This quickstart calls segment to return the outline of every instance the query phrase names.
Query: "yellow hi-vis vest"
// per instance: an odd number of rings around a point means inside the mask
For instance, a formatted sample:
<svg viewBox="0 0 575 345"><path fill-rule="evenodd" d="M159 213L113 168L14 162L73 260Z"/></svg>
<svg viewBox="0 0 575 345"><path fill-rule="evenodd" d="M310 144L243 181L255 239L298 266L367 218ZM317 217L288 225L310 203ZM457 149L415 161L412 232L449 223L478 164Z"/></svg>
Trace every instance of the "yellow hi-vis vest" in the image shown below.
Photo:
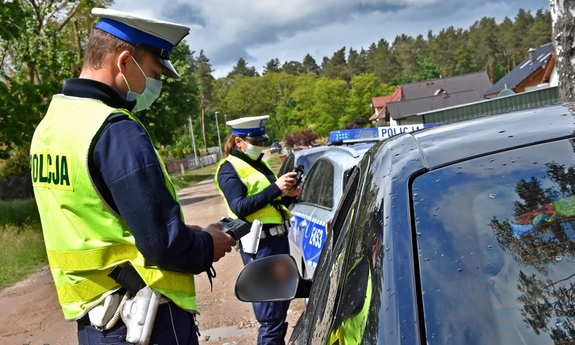
<svg viewBox="0 0 575 345"><path fill-rule="evenodd" d="M219 192L224 198L229 217L236 219L238 218L231 209L218 182L218 175L220 168L226 161L232 164L240 179L248 190L247 196L252 196L262 191L271 184L267 177L249 164L236 156L229 155L226 159L220 161L217 168L214 180L217 188ZM283 221L291 218L291 214L284 205L280 205L280 210L269 204L259 210L249 215L245 219L250 223L257 219L264 224L283 224ZM262 160L263 163L272 171L273 171L267 162ZM281 201L281 196L276 199Z"/></svg>
<svg viewBox="0 0 575 345"><path fill-rule="evenodd" d="M120 112L137 121L128 111L112 108L96 100L55 95L46 115L37 127L32 140L30 156L32 180L36 201L39 209L49 264L65 319L69 321L79 319L107 296L121 288L108 274L112 267L130 261L147 285L158 291L183 309L195 313L196 311L194 275L164 270L149 264L135 246L135 240L125 222L104 201L95 187L89 173L88 162L89 153L99 133L103 129L110 114ZM175 200L179 202L169 176L162 163L165 182Z"/></svg>

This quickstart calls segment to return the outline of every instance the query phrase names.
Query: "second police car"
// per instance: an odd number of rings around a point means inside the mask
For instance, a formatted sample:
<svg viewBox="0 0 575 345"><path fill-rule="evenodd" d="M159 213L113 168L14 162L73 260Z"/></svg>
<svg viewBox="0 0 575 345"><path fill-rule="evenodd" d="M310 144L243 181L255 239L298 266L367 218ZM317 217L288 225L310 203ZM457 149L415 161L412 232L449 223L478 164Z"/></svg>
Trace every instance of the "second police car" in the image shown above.
<svg viewBox="0 0 575 345"><path fill-rule="evenodd" d="M328 146L323 148L319 156L314 157L315 161L311 167L305 169L305 177L300 195L291 208L292 218L289 234L291 255L295 258L302 276L306 278L311 278L317 265L322 248L329 230L331 221L342 195L352 169L375 142L403 132L409 132L423 128L423 126L415 126L366 128L331 131L328 140Z"/></svg>

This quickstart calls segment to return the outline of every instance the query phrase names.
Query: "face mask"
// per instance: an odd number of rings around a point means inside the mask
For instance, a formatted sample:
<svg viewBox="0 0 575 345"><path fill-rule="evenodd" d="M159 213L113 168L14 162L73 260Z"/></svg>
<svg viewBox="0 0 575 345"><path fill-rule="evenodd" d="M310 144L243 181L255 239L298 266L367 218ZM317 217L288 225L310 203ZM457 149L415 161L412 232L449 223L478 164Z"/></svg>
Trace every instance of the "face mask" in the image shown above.
<svg viewBox="0 0 575 345"><path fill-rule="evenodd" d="M246 144L247 145L247 149L244 153L250 158L254 160L256 160L260 156L263 151L263 146L257 146L250 144L246 142L240 138L240 140Z"/></svg>
<svg viewBox="0 0 575 345"><path fill-rule="evenodd" d="M159 97L161 90L162 85L162 81L146 76L146 75L132 55L132 59L136 65L140 70L146 79L146 87L144 91L140 94L131 91L130 87L123 73L122 76L129 90L126 97L129 100L136 100L136 104L132 111L133 112L137 112L149 108L154 101Z"/></svg>

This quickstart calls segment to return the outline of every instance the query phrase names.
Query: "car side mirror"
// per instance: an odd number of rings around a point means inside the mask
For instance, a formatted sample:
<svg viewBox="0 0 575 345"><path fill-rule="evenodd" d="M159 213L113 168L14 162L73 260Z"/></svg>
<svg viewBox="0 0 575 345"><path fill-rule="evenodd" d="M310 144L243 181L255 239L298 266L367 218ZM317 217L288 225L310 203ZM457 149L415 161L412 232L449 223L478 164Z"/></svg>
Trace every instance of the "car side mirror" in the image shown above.
<svg viewBox="0 0 575 345"><path fill-rule="evenodd" d="M309 297L312 281L301 277L294 258L287 254L282 254L265 257L257 260L250 263L243 268L238 277L235 286L235 292L236 296L240 301L251 302L286 301L296 298L305 298Z"/></svg>

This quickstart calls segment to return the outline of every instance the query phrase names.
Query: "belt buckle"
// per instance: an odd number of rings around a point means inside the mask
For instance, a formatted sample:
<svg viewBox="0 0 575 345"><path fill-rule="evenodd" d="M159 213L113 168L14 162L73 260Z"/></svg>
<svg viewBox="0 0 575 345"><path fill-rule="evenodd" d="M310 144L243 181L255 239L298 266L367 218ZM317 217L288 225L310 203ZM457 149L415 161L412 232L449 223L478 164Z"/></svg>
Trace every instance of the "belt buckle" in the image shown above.
<svg viewBox="0 0 575 345"><path fill-rule="evenodd" d="M286 231L283 231L283 227L282 225L278 225L270 229L270 234L273 236L277 236L284 235L282 234Z"/></svg>

